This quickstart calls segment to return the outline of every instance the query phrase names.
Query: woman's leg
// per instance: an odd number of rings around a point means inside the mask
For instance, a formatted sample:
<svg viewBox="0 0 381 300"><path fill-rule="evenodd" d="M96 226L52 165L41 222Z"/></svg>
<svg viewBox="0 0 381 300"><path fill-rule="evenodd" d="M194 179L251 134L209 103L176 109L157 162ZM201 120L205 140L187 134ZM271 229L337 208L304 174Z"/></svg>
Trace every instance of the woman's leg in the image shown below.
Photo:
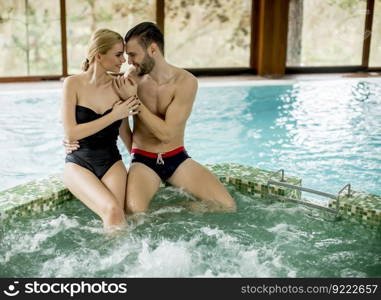
<svg viewBox="0 0 381 300"><path fill-rule="evenodd" d="M125 166L122 160L119 160L106 172L101 179L102 182L114 196L123 210L125 210L125 200L127 181L127 171Z"/></svg>
<svg viewBox="0 0 381 300"><path fill-rule="evenodd" d="M104 227L126 224L124 213L119 201L107 187L90 171L74 163L66 163L64 169L64 183L71 193L80 200L103 220Z"/></svg>

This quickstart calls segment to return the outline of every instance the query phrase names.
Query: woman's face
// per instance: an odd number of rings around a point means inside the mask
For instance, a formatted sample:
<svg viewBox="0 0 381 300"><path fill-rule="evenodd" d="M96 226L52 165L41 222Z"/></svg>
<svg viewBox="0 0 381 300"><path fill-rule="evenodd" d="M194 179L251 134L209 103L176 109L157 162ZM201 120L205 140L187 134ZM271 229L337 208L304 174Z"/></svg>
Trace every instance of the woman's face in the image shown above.
<svg viewBox="0 0 381 300"><path fill-rule="evenodd" d="M119 73L121 68L122 64L126 62L126 60L124 57L124 42L120 42L116 44L105 54L100 54L100 57L99 62L106 71L110 71L112 72Z"/></svg>

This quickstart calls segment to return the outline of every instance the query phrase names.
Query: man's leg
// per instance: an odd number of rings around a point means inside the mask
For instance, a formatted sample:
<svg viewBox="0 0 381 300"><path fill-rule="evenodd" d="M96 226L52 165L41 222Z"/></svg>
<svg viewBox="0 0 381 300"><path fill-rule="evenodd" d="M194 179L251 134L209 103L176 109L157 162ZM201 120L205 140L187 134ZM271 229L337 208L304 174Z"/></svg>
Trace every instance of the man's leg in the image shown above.
<svg viewBox="0 0 381 300"><path fill-rule="evenodd" d="M126 203L127 213L129 214L133 213L144 212L148 209L150 201L159 188L161 180L159 176L151 169L144 164L135 162L131 164L128 174L127 186L126 199Z"/></svg>
<svg viewBox="0 0 381 300"><path fill-rule="evenodd" d="M173 185L184 189L196 197L212 204L212 210L217 211L236 211L236 205L234 200L220 181L205 167L191 159L187 159L177 168L175 172L168 180L169 183Z"/></svg>

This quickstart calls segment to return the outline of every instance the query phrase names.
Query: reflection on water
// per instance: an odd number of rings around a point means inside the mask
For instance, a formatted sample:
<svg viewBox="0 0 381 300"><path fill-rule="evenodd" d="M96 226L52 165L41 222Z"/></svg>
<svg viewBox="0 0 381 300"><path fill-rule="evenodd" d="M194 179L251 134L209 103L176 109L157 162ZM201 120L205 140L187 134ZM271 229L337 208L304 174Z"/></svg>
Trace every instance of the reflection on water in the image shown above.
<svg viewBox="0 0 381 300"><path fill-rule="evenodd" d="M270 86L215 87L203 87L199 89L193 112L188 123L185 146L192 157L202 163L236 162L270 170L286 169L286 173L303 178L304 185L328 192L335 193L350 181L354 189L381 194L381 79L362 81L349 79L329 81L303 81L294 85ZM1 148L0 171L2 178L0 189L6 188L48 174L62 171L65 153L61 143L63 134L62 127L58 121L61 96L60 91L34 91L28 92L0 93L0 100L3 105L0 111L0 142ZM125 163L130 159L120 143Z"/></svg>
<svg viewBox="0 0 381 300"><path fill-rule="evenodd" d="M214 88L200 90L199 95L200 100L196 105L198 114L207 114L201 123L196 114L191 117L192 124L198 123L198 131L193 127L189 128L190 135L191 153L196 153L195 157L207 162L219 162L232 161L272 170L283 168L289 173L303 178L304 185L318 189L335 193L349 181L356 189L381 194L381 82L340 81L329 82L301 82L292 86L243 87L238 91L234 88L226 88L218 90L224 97L219 97L218 106L211 100L216 93ZM209 156L198 150L202 143ZM213 117L207 112L214 110ZM203 134L202 139L197 137Z"/></svg>

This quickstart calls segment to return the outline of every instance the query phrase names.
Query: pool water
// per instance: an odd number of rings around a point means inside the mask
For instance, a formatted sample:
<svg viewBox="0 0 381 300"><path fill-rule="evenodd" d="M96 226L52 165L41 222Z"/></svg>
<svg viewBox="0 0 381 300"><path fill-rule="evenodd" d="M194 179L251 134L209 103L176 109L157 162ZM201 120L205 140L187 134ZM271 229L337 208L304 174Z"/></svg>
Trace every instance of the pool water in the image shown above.
<svg viewBox="0 0 381 300"><path fill-rule="evenodd" d="M200 90L198 102L192 115L188 135L190 153L203 162L213 163L226 161L247 164L260 168L270 170L284 169L287 174L291 174L303 179L303 184L308 187L336 194L346 183L351 183L353 188L381 195L381 79L373 82L367 82L355 80L348 80L301 82L292 85L274 86L257 86L216 88L211 87Z"/></svg>
<svg viewBox="0 0 381 300"><path fill-rule="evenodd" d="M189 200L189 196L172 188L160 191L155 197L148 213L130 217L128 229L116 235L104 235L100 219L78 201L70 202L57 211L47 212L32 218L21 218L9 224L0 223L0 277L194 277L381 277L381 232L345 221L330 222L330 216L316 210L288 203L273 202L268 199L249 198L228 187L238 204L238 213L229 214L193 213L178 204L183 200ZM269 170L285 169L287 174L303 178L303 185L334 194L349 181L355 189L381 195L381 80L306 81L274 86L249 86L201 87L186 132L186 148L193 158L201 163L235 162ZM0 111L0 177L0 190L49 174L63 171L64 155L62 144L62 125L58 122L61 90L38 91L0 92L2 107ZM124 148L119 144L126 163L130 160Z"/></svg>
<svg viewBox="0 0 381 300"><path fill-rule="evenodd" d="M188 122L185 145L193 158L201 163L235 162L269 170L285 169L286 173L302 178L305 186L336 194L345 184L350 183L354 189L381 195L381 79L363 81L352 79L324 81L301 81L293 84L273 86L250 86L200 87L193 111ZM65 154L61 143L63 136L62 124L58 123L61 94L60 90L0 92L2 107L0 111L0 171L1 177L0 190L52 173L62 172ZM127 152L119 141L126 164L129 160Z"/></svg>
<svg viewBox="0 0 381 300"><path fill-rule="evenodd" d="M179 201L189 200L187 195L172 188L160 191L155 197L149 212L129 218L129 229L113 235L105 235L100 220L78 201L68 203L57 211L44 213L37 217L16 220L8 229L2 232L0 252L0 277L381 277L381 233L346 221L334 222L326 221L329 216L317 211L287 203L274 202L270 200L250 198L235 191L233 187L227 187L238 203L238 212L229 214L193 213L179 205Z"/></svg>

